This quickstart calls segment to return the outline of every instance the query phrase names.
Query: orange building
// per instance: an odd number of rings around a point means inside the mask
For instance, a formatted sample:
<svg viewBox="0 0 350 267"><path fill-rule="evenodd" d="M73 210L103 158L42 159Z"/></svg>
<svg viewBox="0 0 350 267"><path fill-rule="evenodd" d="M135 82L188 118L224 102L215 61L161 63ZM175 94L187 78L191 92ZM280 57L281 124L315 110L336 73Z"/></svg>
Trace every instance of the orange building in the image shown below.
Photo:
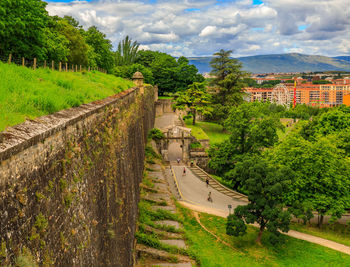
<svg viewBox="0 0 350 267"><path fill-rule="evenodd" d="M298 83L296 87L296 103L322 107L331 107L341 105L343 104L350 105L350 80L344 78L343 82L339 81L335 84L326 84ZM276 102L276 98L274 92L276 89L276 87L272 88L246 88L246 91L249 97L249 101L265 101ZM290 94L288 98L289 104L293 103L294 91L294 85L290 84L284 84Z"/></svg>

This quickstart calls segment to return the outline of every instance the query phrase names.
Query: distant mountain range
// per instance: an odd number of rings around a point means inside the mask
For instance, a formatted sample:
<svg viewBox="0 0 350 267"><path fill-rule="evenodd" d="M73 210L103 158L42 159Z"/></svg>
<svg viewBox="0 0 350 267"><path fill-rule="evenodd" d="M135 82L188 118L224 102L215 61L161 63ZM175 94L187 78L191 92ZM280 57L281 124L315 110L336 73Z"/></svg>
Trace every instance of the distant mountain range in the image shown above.
<svg viewBox="0 0 350 267"><path fill-rule="evenodd" d="M291 72L327 71L350 71L350 56L329 57L316 55L309 55L294 53L287 54L280 54L262 55L243 57L238 58L243 64L243 69L252 73ZM211 57L189 57L190 64L196 65L200 73L209 73L211 69L210 64Z"/></svg>

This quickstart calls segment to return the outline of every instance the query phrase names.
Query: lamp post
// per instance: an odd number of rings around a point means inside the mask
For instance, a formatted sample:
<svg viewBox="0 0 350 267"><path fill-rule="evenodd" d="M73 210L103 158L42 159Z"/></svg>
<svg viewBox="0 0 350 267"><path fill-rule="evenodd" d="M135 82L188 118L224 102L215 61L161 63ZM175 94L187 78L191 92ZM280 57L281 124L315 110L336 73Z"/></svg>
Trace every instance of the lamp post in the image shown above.
<svg viewBox="0 0 350 267"><path fill-rule="evenodd" d="M232 206L231 204L228 204L229 214L230 216L231 212Z"/></svg>

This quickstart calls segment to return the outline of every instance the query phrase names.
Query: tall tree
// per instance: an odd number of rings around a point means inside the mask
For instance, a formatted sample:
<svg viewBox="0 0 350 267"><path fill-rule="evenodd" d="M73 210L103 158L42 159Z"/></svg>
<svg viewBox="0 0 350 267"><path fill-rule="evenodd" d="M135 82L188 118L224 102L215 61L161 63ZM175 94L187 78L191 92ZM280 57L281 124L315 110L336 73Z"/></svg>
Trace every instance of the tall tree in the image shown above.
<svg viewBox="0 0 350 267"><path fill-rule="evenodd" d="M95 59L97 66L106 70L109 72L112 72L114 65L114 56L112 50L112 45L110 40L106 38L106 35L98 30L96 26L91 26L84 34L87 44L88 44L93 48L95 55L96 53Z"/></svg>
<svg viewBox="0 0 350 267"><path fill-rule="evenodd" d="M258 223L260 227L256 242L260 244L262 235L265 229L272 233L273 241L277 241L277 237L280 235L279 231L288 232L291 218L290 214L284 207L283 197L289 190L293 173L287 168L283 166L272 166L267 160L262 157L255 156L253 157L246 157L242 162L238 163L235 169L235 173L243 188L248 194L249 203L244 206L239 206L234 210L234 214L228 216L226 231L228 235L233 235L237 236L246 234L246 224Z"/></svg>
<svg viewBox="0 0 350 267"><path fill-rule="evenodd" d="M117 66L128 65L130 65L136 61L137 55L139 47L139 45L136 41L132 42L133 41L127 35L123 40L119 42L117 51L115 53L115 62Z"/></svg>
<svg viewBox="0 0 350 267"><path fill-rule="evenodd" d="M319 215L319 226L322 225L324 215L331 215L334 220L341 217L344 213L346 208L350 207L350 159L345 157L345 151L337 147L339 141L336 136L328 136L326 137L318 136L316 142L311 142L304 139L296 134L290 134L282 143L273 150L272 158L276 164L282 164L295 171L295 178L292 184L292 190L285 195L289 205L297 204L301 207L308 206L317 211Z"/></svg>
<svg viewBox="0 0 350 267"><path fill-rule="evenodd" d="M243 78L247 77L246 76L246 72L242 71L242 64L236 59L230 58L232 51L230 50L226 51L222 49L220 51L214 54L212 59L210 63L212 70L210 74L215 77L212 82L212 85L218 89L216 96L218 103L224 106L227 105L232 105L239 104L242 100L242 90L245 84Z"/></svg>
<svg viewBox="0 0 350 267"><path fill-rule="evenodd" d="M45 51L43 48L45 45L45 29L47 26L49 19L48 13L45 8L46 7L46 3L40 0L0 0L0 56L7 56L11 53L17 57L24 57L31 59L35 57L40 60L45 58Z"/></svg>
<svg viewBox="0 0 350 267"><path fill-rule="evenodd" d="M197 113L199 112L203 114L210 113L212 110L210 106L211 101L211 97L209 93L207 93L204 83L199 83L195 82L189 86L187 90L179 92L179 96L175 99L175 106L180 109L184 109L188 108L190 111L193 118L192 124L195 125Z"/></svg>
<svg viewBox="0 0 350 267"><path fill-rule="evenodd" d="M239 106L233 107L230 111L228 117L225 122L225 127L230 133L230 137L229 141L221 144L209 150L210 159L209 166L219 174L230 180L237 189L238 184L231 171L234 167L236 162L246 153L252 154L259 153L264 149L273 146L278 140L277 129L285 129L277 117L265 116L264 117L260 110L264 109L255 103L245 103Z"/></svg>

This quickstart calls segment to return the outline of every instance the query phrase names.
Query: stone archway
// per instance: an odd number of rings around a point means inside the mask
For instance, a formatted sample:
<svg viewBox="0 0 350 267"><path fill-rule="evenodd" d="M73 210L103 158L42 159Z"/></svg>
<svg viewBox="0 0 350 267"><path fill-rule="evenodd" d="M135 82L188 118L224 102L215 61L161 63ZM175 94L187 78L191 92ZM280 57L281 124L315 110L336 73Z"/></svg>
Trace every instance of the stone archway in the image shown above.
<svg viewBox="0 0 350 267"><path fill-rule="evenodd" d="M190 145L194 139L191 135L191 129L185 127L177 126L167 127L163 132L165 136L162 141L161 148L161 152L164 159L168 161L173 161L179 158L186 162L190 159ZM181 149L181 154L179 153Z"/></svg>

